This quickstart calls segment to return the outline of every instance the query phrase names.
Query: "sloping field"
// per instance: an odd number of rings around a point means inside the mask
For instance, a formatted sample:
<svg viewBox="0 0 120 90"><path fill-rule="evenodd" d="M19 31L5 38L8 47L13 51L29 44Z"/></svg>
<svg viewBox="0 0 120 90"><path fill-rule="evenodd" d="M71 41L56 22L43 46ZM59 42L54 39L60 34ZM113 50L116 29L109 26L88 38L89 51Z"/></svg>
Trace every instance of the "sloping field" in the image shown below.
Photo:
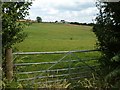
<svg viewBox="0 0 120 90"><path fill-rule="evenodd" d="M96 38L95 37L94 33L92 31L92 27L90 26L85 26L65 24L46 23L33 23L31 26L27 27L26 27L24 31L28 34L28 36L25 41L21 43L16 45L17 48L21 51L52 51L75 50L93 49L94 49L95 43Z"/></svg>
<svg viewBox="0 0 120 90"><path fill-rule="evenodd" d="M96 39L94 34L92 31L92 27L88 26L81 26L66 24L45 23L35 23L30 26L26 28L25 29L24 31L29 34L25 41L15 46L21 51L28 51L32 52L31 51L37 52L35 51L52 51L77 50L81 50L94 49ZM83 66L87 67L88 69L85 68L84 69L82 68L78 70L72 70L71 73L91 71L89 70L88 66L85 66L86 64L90 66L98 65L96 63L96 59L99 55L98 52L91 52L89 53L76 53L75 55L71 54L67 55L68 54L50 54L32 55L23 55L19 56L19 54L14 62L18 64L23 63L29 64L31 65L23 66L19 66L15 69L16 71L21 73L17 74L16 73L16 77L23 80L25 78L32 78L37 76L37 77L41 75L45 76L50 75L57 75L68 74L69 72L69 68L74 68L76 69L82 66ZM50 72L44 73L42 72L49 69L49 68L55 72ZM68 76L63 76L59 79L68 78ZM32 63L49 63L47 64L34 64ZM36 82L40 82L42 80L38 78ZM31 83L31 81L24 81L25 84L27 82ZM30 74L24 74L30 72L35 72ZM58 69L62 69L63 71L59 71L58 73ZM86 75L91 75L87 73ZM53 63L53 62L57 62L58 63ZM77 76L72 75L75 77ZM74 62L71 61L74 60ZM49 67L53 66L52 67L52 68ZM66 71L64 71L65 68ZM91 59L93 58L94 60ZM91 61L86 61L89 60ZM57 79L59 78L58 76Z"/></svg>

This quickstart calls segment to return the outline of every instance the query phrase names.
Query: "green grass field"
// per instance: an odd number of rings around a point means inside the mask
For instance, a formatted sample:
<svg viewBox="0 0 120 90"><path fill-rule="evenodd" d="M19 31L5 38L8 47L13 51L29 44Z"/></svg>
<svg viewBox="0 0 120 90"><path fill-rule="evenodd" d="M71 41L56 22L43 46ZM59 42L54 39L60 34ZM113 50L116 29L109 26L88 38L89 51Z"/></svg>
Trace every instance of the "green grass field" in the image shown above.
<svg viewBox="0 0 120 90"><path fill-rule="evenodd" d="M46 23L34 23L30 26L25 28L24 30L28 35L28 36L23 42L16 45L17 48L21 51L53 51L70 50L81 50L94 49L96 39L94 33L92 31L92 27L90 26L86 26L65 24Z"/></svg>
<svg viewBox="0 0 120 90"><path fill-rule="evenodd" d="M96 40L94 33L92 32L92 28L91 26L87 26L64 24L46 23L34 23L30 26L25 28L24 30L28 35L28 36L23 42L16 45L16 46L19 50L20 51L28 51L26 52L35 51L61 51L68 50L66 51L73 50L85 50L94 49L95 44ZM18 56L16 60L13 62L18 63L24 63L49 62L57 61L61 59L65 54L52 54L54 55L48 54L50 55L44 54L41 55L26 55ZM48 69L52 64L44 65L44 64L42 65L36 65L22 66L18 66L18 69L17 67L16 71L21 72L37 71L44 70ZM85 59L94 58L98 57L99 54L95 52L90 52L92 53L77 53L76 55L81 59ZM69 63L61 62L57 64L51 69L69 68ZM41 73L35 73L37 74L33 74L27 75L28 74L22 75L17 75L17 78L28 78L41 75L39 74ZM80 62L75 62L71 64L71 68L80 66L84 65L84 63ZM62 61L71 60L71 59L74 60L78 59L73 56L69 55L67 57L62 60ZM89 65L95 65L96 63L95 59L94 61L91 61L85 62ZM59 73L68 73L68 70L67 72L64 71ZM82 70L81 68L80 72ZM76 72L75 70L74 72ZM79 72L78 70L77 72Z"/></svg>

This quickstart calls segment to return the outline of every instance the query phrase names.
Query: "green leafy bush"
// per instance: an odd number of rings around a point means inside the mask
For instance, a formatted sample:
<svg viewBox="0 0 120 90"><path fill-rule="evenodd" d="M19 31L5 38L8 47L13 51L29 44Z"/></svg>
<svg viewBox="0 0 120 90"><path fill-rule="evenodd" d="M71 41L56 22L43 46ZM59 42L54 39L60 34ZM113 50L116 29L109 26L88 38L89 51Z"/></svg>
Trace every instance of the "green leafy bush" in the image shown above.
<svg viewBox="0 0 120 90"><path fill-rule="evenodd" d="M97 4L96 5L99 10L99 13L97 17L96 18L96 23L93 28L93 32L95 33L98 40L97 45L99 50L101 50L102 56L99 60L100 66L102 67L100 67L105 80L107 82L110 84L111 84L116 87L117 85L119 89L120 87L118 84L120 81L120 53L119 55L120 51L120 14L117 12L120 12L120 2L106 2L102 3L98 0Z"/></svg>

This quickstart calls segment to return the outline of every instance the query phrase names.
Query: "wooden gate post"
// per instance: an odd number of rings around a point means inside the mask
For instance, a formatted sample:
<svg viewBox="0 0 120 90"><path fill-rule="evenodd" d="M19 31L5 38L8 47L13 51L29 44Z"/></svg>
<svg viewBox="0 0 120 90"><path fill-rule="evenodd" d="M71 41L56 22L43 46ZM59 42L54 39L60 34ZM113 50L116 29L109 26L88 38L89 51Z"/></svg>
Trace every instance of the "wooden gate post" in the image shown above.
<svg viewBox="0 0 120 90"><path fill-rule="evenodd" d="M6 66L6 76L7 80L12 80L13 74L13 59L12 48L9 48L5 50L5 54Z"/></svg>

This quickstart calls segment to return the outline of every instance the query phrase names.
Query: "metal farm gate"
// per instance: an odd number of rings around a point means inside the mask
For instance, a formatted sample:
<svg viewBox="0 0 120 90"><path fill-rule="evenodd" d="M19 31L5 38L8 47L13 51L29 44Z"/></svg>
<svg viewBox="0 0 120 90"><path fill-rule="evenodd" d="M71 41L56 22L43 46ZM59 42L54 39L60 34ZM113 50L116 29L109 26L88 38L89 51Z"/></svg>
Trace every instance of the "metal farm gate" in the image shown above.
<svg viewBox="0 0 120 90"><path fill-rule="evenodd" d="M79 81L79 80L84 78L88 78L92 76L92 73L94 73L98 65L97 62L97 60L99 56L99 52L96 50L78 50L76 51L64 51L46 52L19 52L13 53L14 57L14 77L16 77L18 82L21 82L28 85L32 85L31 86L35 84L41 85L45 83L47 84L55 82L58 82L67 81L75 85L75 83Z"/></svg>

